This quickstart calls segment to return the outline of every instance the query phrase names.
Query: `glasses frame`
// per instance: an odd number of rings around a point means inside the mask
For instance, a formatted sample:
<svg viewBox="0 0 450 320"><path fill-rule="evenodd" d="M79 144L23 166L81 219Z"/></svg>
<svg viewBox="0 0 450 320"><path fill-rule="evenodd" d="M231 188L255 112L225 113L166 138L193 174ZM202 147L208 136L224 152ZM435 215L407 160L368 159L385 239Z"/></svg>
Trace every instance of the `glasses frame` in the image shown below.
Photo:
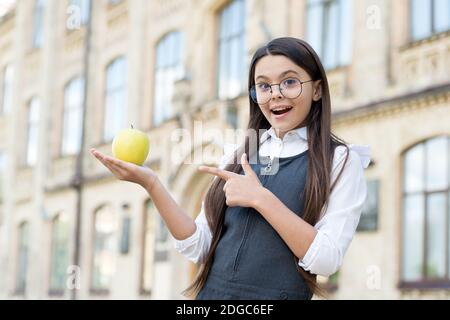
<svg viewBox="0 0 450 320"><path fill-rule="evenodd" d="M303 84L306 83L314 81L313 79L305 81L301 81L301 80L295 77L288 77L284 79L279 83L277 84L268 84L270 87L270 96L274 95L273 94L272 86L278 86L280 94L287 99L295 99L299 97L302 94L303 90ZM288 79L295 79L299 81L300 83L301 88L300 92L296 97L290 98L289 98L285 96L281 87L281 83ZM257 101L256 96L256 85L260 84L265 82L259 82L252 86L249 91L250 98L256 103L259 104L265 104L269 102L272 98L272 97L269 98L266 102L260 103Z"/></svg>

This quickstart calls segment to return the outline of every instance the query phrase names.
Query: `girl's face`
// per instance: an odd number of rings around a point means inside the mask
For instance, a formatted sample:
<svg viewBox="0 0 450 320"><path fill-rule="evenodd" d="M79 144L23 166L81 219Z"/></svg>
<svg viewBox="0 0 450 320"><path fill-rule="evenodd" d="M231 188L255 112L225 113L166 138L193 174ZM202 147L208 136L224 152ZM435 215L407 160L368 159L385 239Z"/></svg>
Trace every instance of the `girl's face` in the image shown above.
<svg viewBox="0 0 450 320"><path fill-rule="evenodd" d="M305 126L304 122L311 109L312 101L318 101L321 97L321 89L320 80L314 81L306 71L286 57L282 55L267 55L260 59L255 66L255 83L261 92L266 92L264 94L268 101L263 103L258 103L261 110L279 137L282 138L287 131ZM301 94L295 97L296 93L300 92L295 89L299 85L302 87ZM285 97L280 91L281 85L283 93L289 97ZM271 88L272 93L270 93L270 84ZM301 85L298 80L303 83ZM282 83L279 85L273 85ZM305 83L302 82L309 81Z"/></svg>

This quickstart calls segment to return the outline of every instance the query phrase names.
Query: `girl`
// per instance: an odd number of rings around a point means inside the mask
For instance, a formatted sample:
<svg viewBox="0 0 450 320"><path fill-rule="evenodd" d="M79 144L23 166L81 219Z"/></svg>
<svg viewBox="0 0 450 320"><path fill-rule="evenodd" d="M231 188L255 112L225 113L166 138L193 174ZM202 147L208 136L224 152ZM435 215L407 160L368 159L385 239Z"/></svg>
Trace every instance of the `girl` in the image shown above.
<svg viewBox="0 0 450 320"><path fill-rule="evenodd" d="M201 212L194 222L174 201L151 169L122 162L93 150L93 154L120 179L140 184L146 189L174 238L176 248L189 259L203 265L198 276L186 293L197 293L197 299L310 299L318 290L316 275L330 276L338 270L358 224L366 194L366 185L363 172L370 160L368 146L347 145L330 132L331 106L327 78L323 67L315 51L305 42L300 39L285 37L273 40L256 51L251 62L249 76L249 93L250 113L247 136L242 146L226 157L225 168L200 167L199 171L216 176L204 199Z"/></svg>

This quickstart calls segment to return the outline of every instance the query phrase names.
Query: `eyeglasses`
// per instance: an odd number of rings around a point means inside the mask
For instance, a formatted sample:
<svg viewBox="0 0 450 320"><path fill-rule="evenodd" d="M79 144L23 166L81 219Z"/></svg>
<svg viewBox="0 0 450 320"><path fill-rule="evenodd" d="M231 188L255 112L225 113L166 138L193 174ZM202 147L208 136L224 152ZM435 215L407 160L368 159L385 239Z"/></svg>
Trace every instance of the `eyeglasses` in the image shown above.
<svg viewBox="0 0 450 320"><path fill-rule="evenodd" d="M277 84L270 84L262 82L255 85L251 87L250 91L250 95L253 101L258 104L266 104L271 100L272 96L272 86L278 86L281 94L286 98L290 99L294 99L300 96L302 92L302 86L305 83L311 82L315 80L302 81L296 78L288 78Z"/></svg>

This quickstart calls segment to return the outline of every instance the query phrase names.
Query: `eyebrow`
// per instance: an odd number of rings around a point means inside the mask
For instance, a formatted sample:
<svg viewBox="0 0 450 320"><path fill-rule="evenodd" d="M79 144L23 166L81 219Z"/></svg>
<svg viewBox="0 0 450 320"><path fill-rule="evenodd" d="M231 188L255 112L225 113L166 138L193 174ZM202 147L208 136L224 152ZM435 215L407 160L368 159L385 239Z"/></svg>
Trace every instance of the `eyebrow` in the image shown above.
<svg viewBox="0 0 450 320"><path fill-rule="evenodd" d="M279 75L279 79L280 78L284 76L289 73L294 73L298 75L300 75L299 73L293 70L288 70L283 72ZM259 75L256 79L257 81L260 78L267 79L269 78L263 75Z"/></svg>

